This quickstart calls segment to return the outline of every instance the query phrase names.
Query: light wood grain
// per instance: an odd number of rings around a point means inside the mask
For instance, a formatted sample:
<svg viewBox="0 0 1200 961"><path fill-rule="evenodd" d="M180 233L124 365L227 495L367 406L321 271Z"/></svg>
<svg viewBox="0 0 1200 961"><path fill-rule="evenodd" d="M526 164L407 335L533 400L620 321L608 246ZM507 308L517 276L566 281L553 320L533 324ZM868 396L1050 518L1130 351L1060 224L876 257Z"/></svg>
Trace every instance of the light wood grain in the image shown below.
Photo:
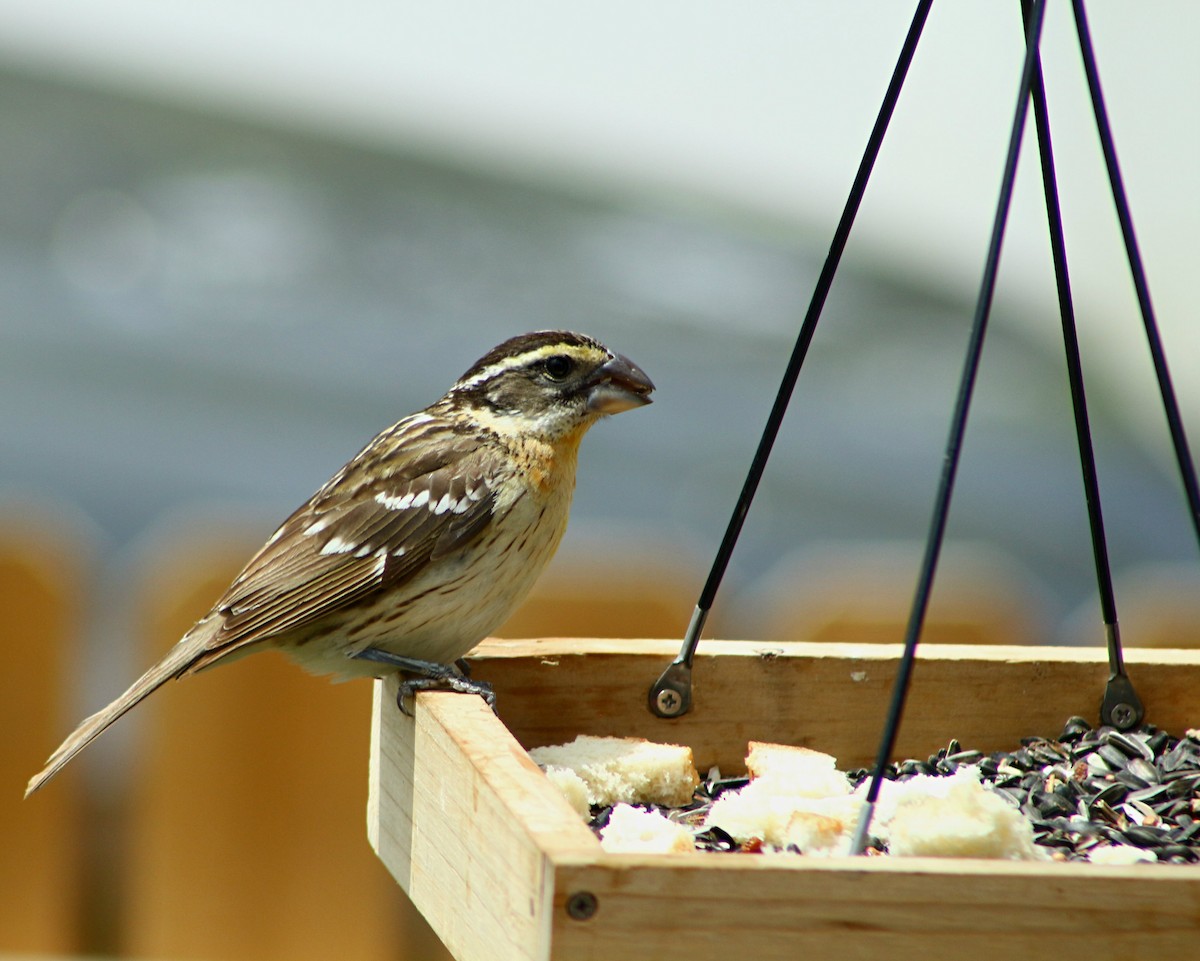
<svg viewBox="0 0 1200 961"><path fill-rule="evenodd" d="M481 699L448 694L422 694L416 719L402 716L395 706L395 680L377 684L373 769L382 773L371 781L368 836L381 857L455 957L496 957L497 946L504 946L503 958L543 959L548 948L554 860L583 852L599 854L599 845L586 827Z"/></svg>
<svg viewBox="0 0 1200 961"><path fill-rule="evenodd" d="M718 763L723 770L740 770L746 741L750 738L811 746L836 756L844 767L863 766L873 760L901 650L900 645L862 645L704 641L694 667L695 708L681 719L663 720L646 711L646 692L678 649L678 641L545 640L487 642L472 655L475 675L496 685L500 717L526 747L565 742L579 733L636 736L691 745L699 768ZM903 756L925 757L956 737L965 745L983 750L1012 749L1023 735L1057 735L1068 716L1080 715L1095 723L1108 670L1104 651L1097 649L941 645L920 650L897 750ZM1197 682L1197 651L1128 651L1127 666L1147 709L1147 720L1178 733L1200 722L1200 686Z"/></svg>
<svg viewBox="0 0 1200 961"><path fill-rule="evenodd" d="M1014 958L1184 958L1196 951L1200 881L1195 868L1162 867L1106 869L1086 865L868 859L817 860L787 857L698 855L651 858L605 856L592 865L561 869L553 935L554 958L587 961L651 959L670 955L697 961L727 961L732 956L759 961L850 958L895 961L1010 961ZM565 899L578 890L590 890L598 900L597 914L589 921L573 921L565 911Z"/></svg>
<svg viewBox="0 0 1200 961"><path fill-rule="evenodd" d="M708 642L696 665L696 709L690 716L668 723L648 714L645 691L677 649L674 641L489 641L474 653L474 672L497 686L500 719L476 698L442 694L418 696L415 721L397 713L389 685L376 696L370 823L376 850L459 960L637 961L679 956L695 961L810 957L927 961L1042 956L1186 957L1200 938L1200 867L1143 865L1114 869L1082 864L706 855L635 857L606 855L520 747L569 740L578 733L637 735L689 744L701 765L714 762L738 771L749 738L808 744L856 765L872 755L899 654L899 646L779 644L766 656L751 643ZM971 747L1010 749L1030 733L1055 734L1070 713L1094 718L1108 667L1100 650L944 647L921 655L900 753L925 755L955 736ZM1200 652L1140 651L1129 654L1129 669L1154 721L1178 733L1200 722ZM575 920L566 909L572 894L594 894L599 907L591 919Z"/></svg>

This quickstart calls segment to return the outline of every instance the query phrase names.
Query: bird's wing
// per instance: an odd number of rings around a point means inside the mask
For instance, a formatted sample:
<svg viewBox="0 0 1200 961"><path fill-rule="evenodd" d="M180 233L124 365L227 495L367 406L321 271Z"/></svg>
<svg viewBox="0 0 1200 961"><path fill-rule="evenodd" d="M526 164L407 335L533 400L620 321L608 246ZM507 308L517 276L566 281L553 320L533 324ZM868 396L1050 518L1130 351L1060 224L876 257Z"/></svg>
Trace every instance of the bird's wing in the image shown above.
<svg viewBox="0 0 1200 961"><path fill-rule="evenodd" d="M478 442L446 430L443 436L423 434L419 448L406 456L381 454L372 446L364 450L342 473L290 517L246 567L215 606L222 624L207 646L213 652L196 665L198 669L239 647L311 624L326 615L360 601L379 590L400 585L432 562L472 542L488 526L494 513L496 476L492 460ZM363 471L371 480L353 480L363 475L355 468L373 460L381 469Z"/></svg>
<svg viewBox="0 0 1200 961"><path fill-rule="evenodd" d="M496 464L484 448L447 428L408 419L404 445L395 443L407 422L403 421L368 446L349 465L288 519L235 580L213 611L121 696L79 725L28 784L26 797L45 783L101 732L166 681L207 667L246 645L304 625L417 573L425 564L473 541L490 523L495 500Z"/></svg>

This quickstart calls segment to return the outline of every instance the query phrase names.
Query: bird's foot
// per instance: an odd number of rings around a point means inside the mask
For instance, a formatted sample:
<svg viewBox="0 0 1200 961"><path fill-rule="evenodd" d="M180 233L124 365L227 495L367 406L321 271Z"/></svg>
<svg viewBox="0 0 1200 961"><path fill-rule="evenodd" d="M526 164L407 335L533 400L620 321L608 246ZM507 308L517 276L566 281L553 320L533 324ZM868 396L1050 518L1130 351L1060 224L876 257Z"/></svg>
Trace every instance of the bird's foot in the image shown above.
<svg viewBox="0 0 1200 961"><path fill-rule="evenodd" d="M490 683L474 680L456 675L449 676L434 678L428 677L408 678L401 681L397 697L397 706L405 715L412 716L412 711L408 708L407 704L417 692L427 690L445 690L458 693L477 694L495 711L496 698Z"/></svg>
<svg viewBox="0 0 1200 961"><path fill-rule="evenodd" d="M445 690L459 693L478 694L495 711L496 698L490 683L469 679L466 659L457 659L455 666L398 655L375 648L367 648L348 655L354 658L379 663L410 674L419 675L401 680L397 697L397 706L405 715L413 716L407 704L417 692L425 690Z"/></svg>

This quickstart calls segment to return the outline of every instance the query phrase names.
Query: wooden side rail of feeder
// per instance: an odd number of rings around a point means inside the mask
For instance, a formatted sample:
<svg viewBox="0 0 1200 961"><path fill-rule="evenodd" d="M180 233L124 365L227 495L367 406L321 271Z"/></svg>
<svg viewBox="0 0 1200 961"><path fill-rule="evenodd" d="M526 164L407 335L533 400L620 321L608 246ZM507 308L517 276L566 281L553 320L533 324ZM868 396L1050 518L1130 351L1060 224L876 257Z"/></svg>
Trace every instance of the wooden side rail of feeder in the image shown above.
<svg viewBox="0 0 1200 961"><path fill-rule="evenodd" d="M608 854L525 753L532 746L569 741L578 734L635 736L690 745L700 771L716 763L725 773L741 772L747 739L807 745L837 756L842 769L865 765L874 753L900 646L706 641L696 661L696 709L675 722L653 718L644 706L646 685L675 654L677 641L550 640L485 642L472 656L474 675L495 684L499 718L479 698L440 693L419 695L413 719L396 711L394 681L376 683L367 831L379 856L459 961L522 959L773 959L850 957L894 961L1035 956L1048 950L1058 956L1186 957L1200 941L1200 865L1103 866L1081 863L695 854L640 856ZM1102 649L942 646L920 653L897 754L904 757L927 757L953 737L979 750L1012 750L1028 735L1056 736L1069 715L1095 718L1108 667ZM1156 725L1179 736L1200 722L1200 651L1134 650L1127 657Z"/></svg>

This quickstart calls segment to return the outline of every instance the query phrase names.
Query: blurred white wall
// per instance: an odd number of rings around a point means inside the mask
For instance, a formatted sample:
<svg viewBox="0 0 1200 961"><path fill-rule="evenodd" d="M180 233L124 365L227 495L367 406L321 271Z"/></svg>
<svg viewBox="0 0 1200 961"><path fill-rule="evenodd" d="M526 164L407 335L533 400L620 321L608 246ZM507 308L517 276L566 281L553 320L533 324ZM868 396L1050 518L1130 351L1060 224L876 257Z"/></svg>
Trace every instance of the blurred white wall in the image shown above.
<svg viewBox="0 0 1200 961"><path fill-rule="evenodd" d="M610 0L414 3L395 0L91 0L0 0L0 61L366 142L438 149L472 163L604 190L638 191L672 202L717 204L832 229L915 4L884 0L823 4L767 0L757 3ZM863 211L852 252L922 282L971 292L978 285L1021 61L1017 2L936 3ZM1197 184L1200 5L1179 0L1092 0L1089 13L1119 151L1160 319L1185 410L1200 411L1200 338L1193 323L1192 249L1200 227L1200 189ZM1068 2L1056 0L1048 11L1043 47L1086 360L1128 392L1131 416L1161 419L1092 122ZM1035 153L1026 148L998 297L1029 308L1029 322L1058 337Z"/></svg>

